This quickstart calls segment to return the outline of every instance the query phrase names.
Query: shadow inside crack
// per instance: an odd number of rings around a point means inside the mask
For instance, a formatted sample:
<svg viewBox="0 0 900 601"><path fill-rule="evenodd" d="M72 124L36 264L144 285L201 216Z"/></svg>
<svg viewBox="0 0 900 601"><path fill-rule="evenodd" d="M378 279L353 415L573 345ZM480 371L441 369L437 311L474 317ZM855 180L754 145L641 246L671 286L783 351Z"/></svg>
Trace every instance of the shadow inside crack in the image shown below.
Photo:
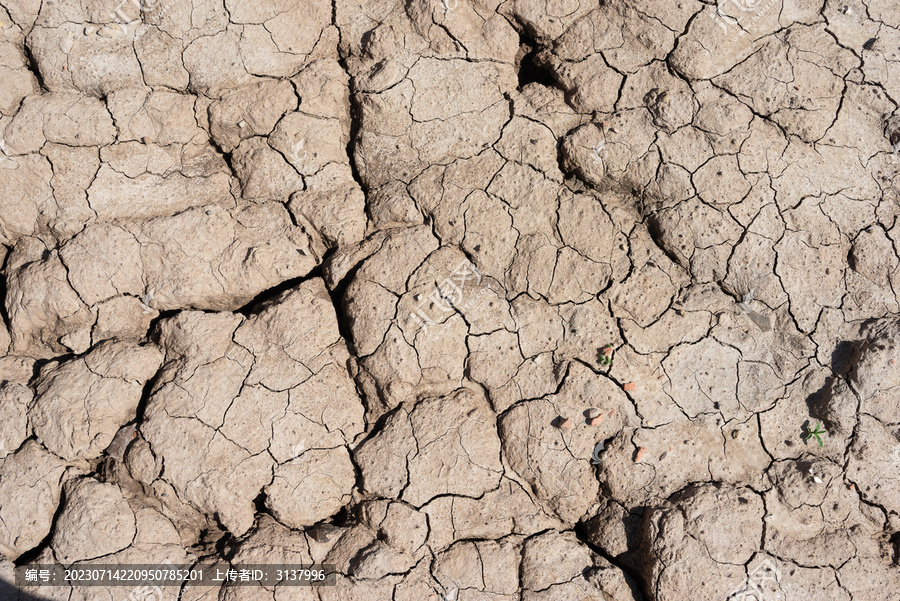
<svg viewBox="0 0 900 601"><path fill-rule="evenodd" d="M594 540L591 534L592 525L583 521L576 524L573 530L578 540L589 548L592 552L606 560L610 565L622 572L626 583L636 601L644 601L648 598L644 593L647 588L641 569L641 563L639 555L642 530L643 507L636 508L636 512L626 517L624 524L626 534L628 550L617 556L611 554ZM596 516L594 520L601 517Z"/></svg>

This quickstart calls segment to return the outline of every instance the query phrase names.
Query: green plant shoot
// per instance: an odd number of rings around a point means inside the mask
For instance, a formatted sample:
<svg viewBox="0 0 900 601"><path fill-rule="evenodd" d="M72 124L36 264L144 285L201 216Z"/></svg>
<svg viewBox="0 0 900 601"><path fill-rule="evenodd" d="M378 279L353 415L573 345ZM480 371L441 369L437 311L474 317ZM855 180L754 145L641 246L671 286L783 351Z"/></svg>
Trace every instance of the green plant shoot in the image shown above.
<svg viewBox="0 0 900 601"><path fill-rule="evenodd" d="M815 437L820 447L824 446L820 435L827 434L826 430L821 429L821 422L816 422L815 429L810 430L807 425L807 434L803 437L807 440L812 437Z"/></svg>

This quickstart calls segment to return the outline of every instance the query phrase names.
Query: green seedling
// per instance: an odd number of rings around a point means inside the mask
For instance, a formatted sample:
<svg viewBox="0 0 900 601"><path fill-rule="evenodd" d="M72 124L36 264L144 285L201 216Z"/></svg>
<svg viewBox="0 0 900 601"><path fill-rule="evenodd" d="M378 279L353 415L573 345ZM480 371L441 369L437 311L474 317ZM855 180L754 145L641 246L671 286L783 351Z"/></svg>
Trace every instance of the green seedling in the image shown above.
<svg viewBox="0 0 900 601"><path fill-rule="evenodd" d="M828 433L824 429L820 429L821 427L821 423L817 421L815 429L810 430L807 425L807 432L804 436L804 439L808 440L809 438L814 437L817 441L820 447L824 446L820 435Z"/></svg>
<svg viewBox="0 0 900 601"><path fill-rule="evenodd" d="M613 346L608 344L599 350L599 362L601 365L610 366L612 365L613 357Z"/></svg>

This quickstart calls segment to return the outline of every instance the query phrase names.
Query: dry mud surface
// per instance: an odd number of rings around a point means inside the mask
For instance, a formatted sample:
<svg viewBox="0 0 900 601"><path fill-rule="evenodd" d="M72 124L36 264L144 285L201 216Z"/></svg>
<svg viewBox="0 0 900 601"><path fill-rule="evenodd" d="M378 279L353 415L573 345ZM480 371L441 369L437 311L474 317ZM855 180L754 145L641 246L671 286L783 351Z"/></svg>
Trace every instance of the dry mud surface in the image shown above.
<svg viewBox="0 0 900 601"><path fill-rule="evenodd" d="M198 601L571 601L900 600L900 3L890 0L295 0L0 0L0 247L3 305L0 338L0 595L7 599L110 601L140 597L121 587L11 587L15 567L44 564L326 563L339 572L330 587L166 587L146 599Z"/></svg>

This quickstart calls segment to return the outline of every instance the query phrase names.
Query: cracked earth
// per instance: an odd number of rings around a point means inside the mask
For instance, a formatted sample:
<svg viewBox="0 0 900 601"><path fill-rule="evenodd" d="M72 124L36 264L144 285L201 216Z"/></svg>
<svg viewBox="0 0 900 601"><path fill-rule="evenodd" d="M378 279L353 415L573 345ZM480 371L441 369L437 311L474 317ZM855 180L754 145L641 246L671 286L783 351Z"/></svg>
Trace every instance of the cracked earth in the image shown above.
<svg viewBox="0 0 900 601"><path fill-rule="evenodd" d="M900 600L900 6L893 0L264 0L0 0L0 566L0 598L15 600L120 600L128 588L12 586L14 568L42 564L326 563L338 570L334 587L166 587L161 600L446 601ZM820 424L822 444L807 434Z"/></svg>

